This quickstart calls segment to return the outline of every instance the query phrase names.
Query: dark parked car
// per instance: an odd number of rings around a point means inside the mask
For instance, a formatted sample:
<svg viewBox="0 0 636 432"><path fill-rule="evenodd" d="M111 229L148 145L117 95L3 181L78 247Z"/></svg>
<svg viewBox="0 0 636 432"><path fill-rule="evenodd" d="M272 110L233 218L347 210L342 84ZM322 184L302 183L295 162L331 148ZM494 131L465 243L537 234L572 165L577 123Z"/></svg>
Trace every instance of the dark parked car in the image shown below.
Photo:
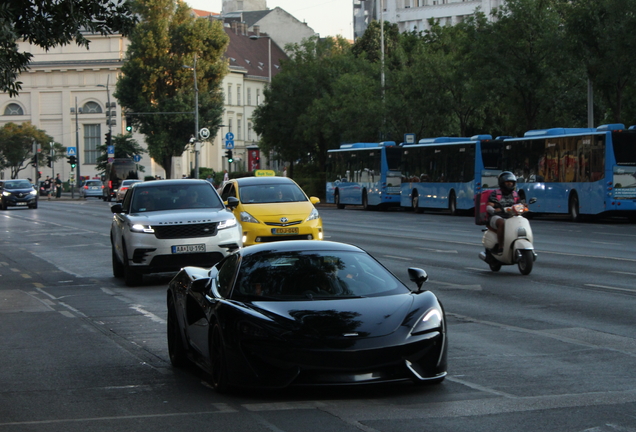
<svg viewBox="0 0 636 432"><path fill-rule="evenodd" d="M27 207L32 209L36 209L38 205L38 192L34 186L27 179L13 179L9 180L0 180L0 209L5 211L9 207Z"/></svg>
<svg viewBox="0 0 636 432"><path fill-rule="evenodd" d="M447 342L445 312L434 294L421 288L427 277L425 270L408 268L410 278L417 286L410 289L367 253L357 247L339 243L298 240L268 243L243 248L226 257L212 268L185 267L170 281L167 296L168 322L167 330L169 354L172 364L178 367L191 361L209 373L212 386L221 391L230 386L253 386L275 388L297 385L332 385L377 383L410 380L416 383L442 383L447 373Z"/></svg>

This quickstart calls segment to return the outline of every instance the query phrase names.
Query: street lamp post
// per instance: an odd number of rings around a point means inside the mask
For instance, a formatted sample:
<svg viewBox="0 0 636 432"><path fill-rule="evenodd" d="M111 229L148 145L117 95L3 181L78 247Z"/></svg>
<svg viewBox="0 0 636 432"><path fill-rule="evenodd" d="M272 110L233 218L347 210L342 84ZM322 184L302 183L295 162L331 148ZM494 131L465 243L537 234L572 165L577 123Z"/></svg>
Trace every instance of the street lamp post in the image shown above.
<svg viewBox="0 0 636 432"><path fill-rule="evenodd" d="M110 98L109 87L109 81L110 75L108 75L107 78L107 82L106 86L104 86L100 84L96 85L99 87L105 87L107 92L107 124L109 133L108 138L107 146L111 146L112 144L112 115Z"/></svg>
<svg viewBox="0 0 636 432"><path fill-rule="evenodd" d="M198 97L198 88L196 68L197 57L195 52L193 66L183 66L186 68L193 69L195 98L194 101L195 106L194 107L195 122L194 131L194 155L195 163L194 172L195 170L194 176L197 180L199 177L199 153L200 149L199 132L199 120Z"/></svg>

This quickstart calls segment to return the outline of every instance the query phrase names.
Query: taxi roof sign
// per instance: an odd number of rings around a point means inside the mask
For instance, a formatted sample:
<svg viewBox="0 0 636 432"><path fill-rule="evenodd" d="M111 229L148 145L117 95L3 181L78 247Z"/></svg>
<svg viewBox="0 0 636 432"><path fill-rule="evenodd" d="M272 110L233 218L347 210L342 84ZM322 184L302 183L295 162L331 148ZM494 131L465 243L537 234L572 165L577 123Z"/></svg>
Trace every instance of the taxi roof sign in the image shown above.
<svg viewBox="0 0 636 432"><path fill-rule="evenodd" d="M254 174L256 177L275 176L276 174L274 170L256 170L255 169Z"/></svg>

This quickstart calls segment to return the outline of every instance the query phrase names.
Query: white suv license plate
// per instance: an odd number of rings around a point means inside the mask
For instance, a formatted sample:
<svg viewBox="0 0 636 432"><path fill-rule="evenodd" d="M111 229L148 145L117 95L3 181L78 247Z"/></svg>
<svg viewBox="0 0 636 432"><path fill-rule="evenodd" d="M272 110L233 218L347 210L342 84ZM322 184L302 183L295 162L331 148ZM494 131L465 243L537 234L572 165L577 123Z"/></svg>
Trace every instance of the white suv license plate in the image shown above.
<svg viewBox="0 0 636 432"><path fill-rule="evenodd" d="M195 253L206 252L206 248L205 244L196 244L192 245L186 245L172 246L172 253L174 254L187 253Z"/></svg>

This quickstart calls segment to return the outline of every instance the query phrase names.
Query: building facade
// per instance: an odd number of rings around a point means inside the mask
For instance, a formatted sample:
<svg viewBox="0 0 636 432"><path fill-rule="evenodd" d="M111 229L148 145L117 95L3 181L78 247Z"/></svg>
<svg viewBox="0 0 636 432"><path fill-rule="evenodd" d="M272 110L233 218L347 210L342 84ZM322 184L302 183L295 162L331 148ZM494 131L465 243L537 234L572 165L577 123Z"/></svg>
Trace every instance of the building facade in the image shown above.
<svg viewBox="0 0 636 432"><path fill-rule="evenodd" d="M397 24L400 32L411 31L424 31L430 28L428 20L432 18L437 20L443 25L455 25L479 10L490 18L492 10L502 5L505 0L354 0L353 4L354 26L354 39L362 35L372 20L382 20Z"/></svg>

